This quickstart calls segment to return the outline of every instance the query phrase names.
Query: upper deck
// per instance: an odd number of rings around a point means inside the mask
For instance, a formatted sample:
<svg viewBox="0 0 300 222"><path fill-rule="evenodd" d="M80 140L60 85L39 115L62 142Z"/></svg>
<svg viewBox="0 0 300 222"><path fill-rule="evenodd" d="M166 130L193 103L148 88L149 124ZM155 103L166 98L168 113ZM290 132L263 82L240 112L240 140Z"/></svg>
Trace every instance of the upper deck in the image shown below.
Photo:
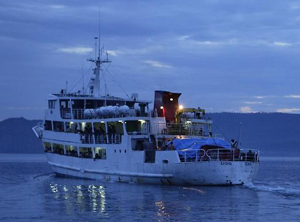
<svg viewBox="0 0 300 222"><path fill-rule="evenodd" d="M66 94L62 92L61 94L52 94L48 101L48 109L46 112L46 118L51 116L57 119L59 118L64 119L77 120L92 119L113 118L129 116L140 116L142 117L149 116L149 101L136 100L138 99L134 96L129 99L125 99L117 97L109 96L105 96L97 97L89 95L85 95L74 93L70 94Z"/></svg>

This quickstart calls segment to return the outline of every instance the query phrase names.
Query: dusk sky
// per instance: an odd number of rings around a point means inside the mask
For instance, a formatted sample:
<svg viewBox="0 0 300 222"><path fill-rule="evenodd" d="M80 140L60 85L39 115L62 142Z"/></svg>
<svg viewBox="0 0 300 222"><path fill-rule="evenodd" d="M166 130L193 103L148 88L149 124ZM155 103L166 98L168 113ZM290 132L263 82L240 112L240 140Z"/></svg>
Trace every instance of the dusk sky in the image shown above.
<svg viewBox="0 0 300 222"><path fill-rule="evenodd" d="M180 1L170 0L136 1L132 0L88 1L17 0L11 1L0 0L0 120L22 116L29 119L42 119L49 94L58 92L68 84L68 91L82 90L82 75L84 75L84 84L87 85L91 70L91 64L85 60L94 55L94 37L98 35L99 25L99 7L100 9L101 43L107 51L112 62L109 67L103 67L108 90L111 95L126 97L125 91L129 96L133 93L139 93L139 99L154 101L154 90L163 90L182 93L180 103L186 107L201 107L210 112L273 112L300 113L300 1L248 0L202 0Z"/></svg>

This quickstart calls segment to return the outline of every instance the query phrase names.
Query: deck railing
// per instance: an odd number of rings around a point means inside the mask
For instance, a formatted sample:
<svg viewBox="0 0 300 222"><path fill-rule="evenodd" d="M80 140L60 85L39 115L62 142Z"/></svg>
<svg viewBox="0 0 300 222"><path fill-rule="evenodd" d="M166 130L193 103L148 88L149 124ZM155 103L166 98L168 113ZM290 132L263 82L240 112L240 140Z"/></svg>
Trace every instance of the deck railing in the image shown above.
<svg viewBox="0 0 300 222"><path fill-rule="evenodd" d="M122 134L109 134L105 135L101 134L85 133L84 133L80 135L80 139L83 144L120 144L122 141Z"/></svg>
<svg viewBox="0 0 300 222"><path fill-rule="evenodd" d="M84 119L84 109L74 109L72 110L73 114L73 118L76 119Z"/></svg>
<svg viewBox="0 0 300 222"><path fill-rule="evenodd" d="M71 117L71 109L69 108L61 108L60 113L61 111L61 118L64 119L71 119L72 115Z"/></svg>
<svg viewBox="0 0 300 222"><path fill-rule="evenodd" d="M120 114L122 113L116 114L102 115L100 116L94 112L91 113L91 115L85 115L84 112L86 110L82 109L72 109L73 119L78 119L82 120L87 119L101 119L116 118L120 118L130 116L146 117L148 116L148 112L143 115L136 113L136 110L131 108L127 114ZM70 119L71 117L71 113L70 109L62 109L61 112L62 118Z"/></svg>
<svg viewBox="0 0 300 222"><path fill-rule="evenodd" d="M181 162L191 162L212 161L244 161L255 162L259 162L259 151L255 150L245 149L211 149L207 150L201 149L197 150L191 149L185 149L181 150L177 150Z"/></svg>
<svg viewBox="0 0 300 222"><path fill-rule="evenodd" d="M181 124L171 123L159 123L157 127L158 131L157 134L160 135L181 135L200 136L209 136L209 133L204 131L204 130L201 124L187 124L179 123Z"/></svg>
<svg viewBox="0 0 300 222"><path fill-rule="evenodd" d="M187 149L179 151L178 150L180 161L183 162L197 162L202 161L205 156L205 150L202 149L198 150Z"/></svg>

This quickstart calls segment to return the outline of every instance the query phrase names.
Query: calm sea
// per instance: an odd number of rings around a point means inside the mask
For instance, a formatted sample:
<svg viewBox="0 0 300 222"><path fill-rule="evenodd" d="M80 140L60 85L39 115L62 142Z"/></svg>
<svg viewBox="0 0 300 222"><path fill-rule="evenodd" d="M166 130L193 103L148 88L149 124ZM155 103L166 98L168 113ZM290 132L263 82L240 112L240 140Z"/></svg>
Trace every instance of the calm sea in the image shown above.
<svg viewBox="0 0 300 222"><path fill-rule="evenodd" d="M300 159L262 159L259 174L252 186L222 187L192 187L145 185L110 183L91 180L86 180L57 177L46 162L44 156L34 155L0 155L0 221L18 221L22 222L31 221L155 221L300 221Z"/></svg>

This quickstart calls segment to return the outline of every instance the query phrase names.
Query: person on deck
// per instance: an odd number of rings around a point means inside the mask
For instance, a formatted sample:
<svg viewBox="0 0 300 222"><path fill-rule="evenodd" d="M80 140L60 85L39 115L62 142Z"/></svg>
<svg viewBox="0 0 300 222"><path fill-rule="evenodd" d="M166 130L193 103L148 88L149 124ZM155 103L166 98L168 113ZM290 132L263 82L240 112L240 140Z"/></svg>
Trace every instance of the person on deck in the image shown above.
<svg viewBox="0 0 300 222"><path fill-rule="evenodd" d="M173 142L169 142L171 143L168 145L168 150L175 150L175 145L174 147Z"/></svg>
<svg viewBox="0 0 300 222"><path fill-rule="evenodd" d="M238 142L238 141L233 140L235 139L231 139L231 147L233 148L237 148Z"/></svg>

